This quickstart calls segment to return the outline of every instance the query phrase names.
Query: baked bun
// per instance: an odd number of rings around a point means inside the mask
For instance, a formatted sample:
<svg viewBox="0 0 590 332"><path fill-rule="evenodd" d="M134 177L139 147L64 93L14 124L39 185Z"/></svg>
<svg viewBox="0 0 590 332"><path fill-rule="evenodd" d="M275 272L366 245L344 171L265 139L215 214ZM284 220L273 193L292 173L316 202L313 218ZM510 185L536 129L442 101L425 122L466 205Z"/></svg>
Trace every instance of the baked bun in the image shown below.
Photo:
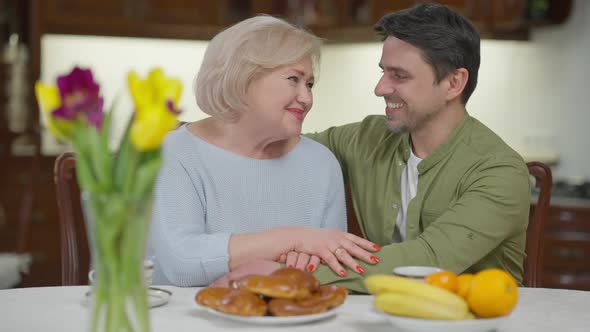
<svg viewBox="0 0 590 332"><path fill-rule="evenodd" d="M244 316L262 316L268 313L275 316L292 316L314 314L324 312L340 305L344 302L348 292L345 288L332 285L319 286L318 280L312 275L293 268L282 268L268 276L252 275L230 283L230 288L215 288L211 287L205 288L198 292L195 298L198 303L222 312L232 314ZM264 296L268 301L268 305L263 298Z"/></svg>
<svg viewBox="0 0 590 332"><path fill-rule="evenodd" d="M292 316L314 314L321 313L333 308L341 305L345 300L348 292L345 288L331 285L320 286L319 291L313 293L310 297L300 300L278 299L271 299L268 304L269 310L270 313L275 316Z"/></svg>
<svg viewBox="0 0 590 332"><path fill-rule="evenodd" d="M199 304L210 307L221 312L243 316L264 316L267 312L267 304L260 296L251 292L238 289L222 288L206 288L197 293L196 300Z"/></svg>
<svg viewBox="0 0 590 332"><path fill-rule="evenodd" d="M272 277L286 277L301 285L303 287L308 289L313 292L317 291L320 286L319 281L312 275L295 268L282 268L277 270L270 275Z"/></svg>
<svg viewBox="0 0 590 332"><path fill-rule="evenodd" d="M233 286L241 289L246 290L272 298L291 299L303 299L308 297L319 288L319 283L316 278L311 275L294 268L284 268L276 271L268 276L263 276L255 275L246 277L234 283Z"/></svg>
<svg viewBox="0 0 590 332"><path fill-rule="evenodd" d="M210 287L202 289L198 292L195 298L196 302L200 304L217 310L219 308L222 298L231 292L233 290L228 288L223 288Z"/></svg>

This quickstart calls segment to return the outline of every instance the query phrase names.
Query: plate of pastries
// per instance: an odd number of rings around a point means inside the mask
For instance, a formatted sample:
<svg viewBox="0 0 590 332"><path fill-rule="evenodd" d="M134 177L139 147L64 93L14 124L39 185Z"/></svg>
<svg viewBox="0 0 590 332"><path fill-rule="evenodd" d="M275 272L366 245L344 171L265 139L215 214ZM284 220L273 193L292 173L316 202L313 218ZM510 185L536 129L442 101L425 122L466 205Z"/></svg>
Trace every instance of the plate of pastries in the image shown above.
<svg viewBox="0 0 590 332"><path fill-rule="evenodd" d="M198 306L214 315L238 321L260 324L280 325L305 323L329 318L337 314L337 308L343 304L349 291L345 288L332 285L320 285L318 280L312 275L294 268L281 268L268 276L252 275L231 282L229 288L208 287L201 290L196 294L195 299Z"/></svg>

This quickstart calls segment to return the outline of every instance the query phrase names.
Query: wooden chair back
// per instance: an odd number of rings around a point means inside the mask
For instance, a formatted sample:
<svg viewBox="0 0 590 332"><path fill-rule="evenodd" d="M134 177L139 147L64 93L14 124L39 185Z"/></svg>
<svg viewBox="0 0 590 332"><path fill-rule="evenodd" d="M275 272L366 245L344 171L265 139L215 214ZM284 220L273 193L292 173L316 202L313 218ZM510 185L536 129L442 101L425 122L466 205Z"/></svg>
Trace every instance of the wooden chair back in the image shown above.
<svg viewBox="0 0 590 332"><path fill-rule="evenodd" d="M527 228L527 236L525 252L526 256L524 263L524 269L523 282L526 287L541 287L543 272L543 243L545 229L549 213L550 202L552 186L552 176L551 169L546 165L540 162L533 161L526 164L530 173L535 179L535 185L538 189L538 194L536 204L532 205L529 217L529 224Z"/></svg>
<svg viewBox="0 0 590 332"><path fill-rule="evenodd" d="M365 238L361 230L356 216L356 212L353 205L351 192L349 186L345 184L345 195L347 214L347 228L348 232L358 236Z"/></svg>
<svg viewBox="0 0 590 332"><path fill-rule="evenodd" d="M76 177L75 167L76 165L75 155L69 151L58 156L55 161L54 168L54 176L59 216L60 243L61 259L62 281L62 286L79 285L88 285L88 273L90 266L90 254L80 199L80 191Z"/></svg>

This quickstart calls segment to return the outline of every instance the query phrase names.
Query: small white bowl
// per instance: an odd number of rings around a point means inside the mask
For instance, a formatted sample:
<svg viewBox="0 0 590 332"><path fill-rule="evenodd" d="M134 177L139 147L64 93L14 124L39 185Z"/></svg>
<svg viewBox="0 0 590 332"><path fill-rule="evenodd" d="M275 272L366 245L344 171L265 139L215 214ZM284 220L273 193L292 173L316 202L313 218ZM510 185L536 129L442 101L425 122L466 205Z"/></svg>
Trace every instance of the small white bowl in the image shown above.
<svg viewBox="0 0 590 332"><path fill-rule="evenodd" d="M144 260L144 267L143 265L144 271L143 270L146 287L147 286L151 286L153 281L154 267L154 262L151 260L148 259Z"/></svg>
<svg viewBox="0 0 590 332"><path fill-rule="evenodd" d="M395 331L414 332L427 332L431 331L442 332L485 332L494 331L500 328L508 320L510 316L504 316L495 318L463 320L456 321L454 320L434 320L414 318L398 316L384 313L375 308L373 309L385 318L395 327Z"/></svg>
<svg viewBox="0 0 590 332"><path fill-rule="evenodd" d="M429 266L400 266L393 269L393 274L397 276L413 279L420 280L424 280L424 278L431 274L438 272L443 271L441 268Z"/></svg>

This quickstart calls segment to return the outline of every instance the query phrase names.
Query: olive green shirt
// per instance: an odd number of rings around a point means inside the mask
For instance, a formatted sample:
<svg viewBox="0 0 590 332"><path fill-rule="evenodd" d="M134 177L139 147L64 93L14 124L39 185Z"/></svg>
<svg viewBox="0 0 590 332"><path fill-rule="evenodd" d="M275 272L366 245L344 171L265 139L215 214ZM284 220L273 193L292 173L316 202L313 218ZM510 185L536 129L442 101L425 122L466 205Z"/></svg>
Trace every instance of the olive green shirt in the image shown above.
<svg viewBox="0 0 590 332"><path fill-rule="evenodd" d="M381 261L375 265L360 263L366 270L365 276L377 273L391 273L394 266L419 265L435 266L458 273L474 272L493 267L507 270L522 284L523 262L530 201L530 188L528 170L523 159L500 138L482 123L465 113L464 119L448 140L420 162L417 194L408 207L405 240L401 243L391 243L401 202L400 178L410 153L410 134L397 134L388 129L385 116L369 116L361 122L332 128L308 136L328 147L335 154L341 165L345 179L351 190L353 204L361 230L367 239L383 247L376 255ZM362 280L363 276L348 269L348 277L341 277L334 273L324 264L314 273L323 284L336 283L358 292L366 292Z"/></svg>

